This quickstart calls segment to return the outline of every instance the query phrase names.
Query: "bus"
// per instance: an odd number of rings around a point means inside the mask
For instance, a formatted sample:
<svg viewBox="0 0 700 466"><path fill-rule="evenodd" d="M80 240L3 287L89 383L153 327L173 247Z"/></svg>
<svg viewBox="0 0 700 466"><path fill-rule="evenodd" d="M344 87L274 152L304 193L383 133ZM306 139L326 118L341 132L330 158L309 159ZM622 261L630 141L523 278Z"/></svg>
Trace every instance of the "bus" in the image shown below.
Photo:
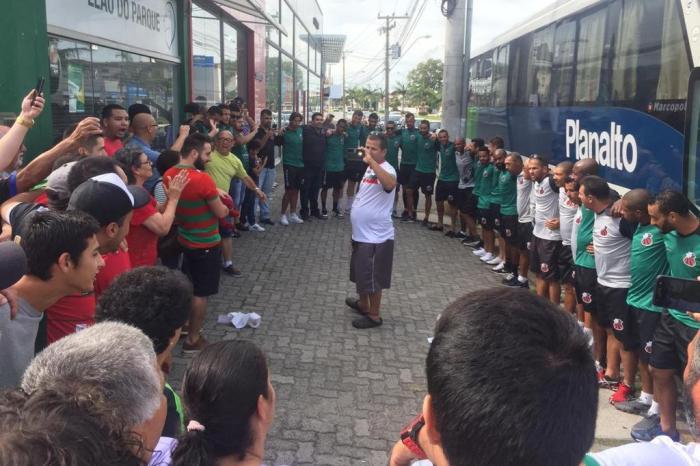
<svg viewBox="0 0 700 466"><path fill-rule="evenodd" d="M653 192L669 189L683 190L696 204L700 204L700 164L696 163L700 152L700 69L694 71L694 64L700 64L700 9L698 3L678 0L570 0L557 2L473 53L468 84L467 136L488 139L495 136L504 137L506 148L527 155L536 153L548 157L552 163L594 157L602 168L601 175L623 189L646 188Z"/></svg>

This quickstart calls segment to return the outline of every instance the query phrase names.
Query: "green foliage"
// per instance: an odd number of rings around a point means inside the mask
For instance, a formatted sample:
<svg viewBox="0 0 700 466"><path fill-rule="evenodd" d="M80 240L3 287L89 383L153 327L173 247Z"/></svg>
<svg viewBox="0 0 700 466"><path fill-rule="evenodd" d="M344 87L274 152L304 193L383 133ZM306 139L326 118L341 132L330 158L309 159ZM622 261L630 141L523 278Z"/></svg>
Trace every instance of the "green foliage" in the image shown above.
<svg viewBox="0 0 700 466"><path fill-rule="evenodd" d="M442 100L443 61L436 59L429 59L416 65L409 73L407 77L408 85L406 90L409 103L417 106L424 105L431 109L439 108Z"/></svg>

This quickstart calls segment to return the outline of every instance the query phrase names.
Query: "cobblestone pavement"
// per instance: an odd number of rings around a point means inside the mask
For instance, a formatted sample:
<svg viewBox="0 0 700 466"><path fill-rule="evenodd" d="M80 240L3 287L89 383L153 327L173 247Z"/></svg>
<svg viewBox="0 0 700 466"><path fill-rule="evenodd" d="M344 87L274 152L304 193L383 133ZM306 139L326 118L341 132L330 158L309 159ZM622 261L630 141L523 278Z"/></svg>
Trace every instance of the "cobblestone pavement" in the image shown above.
<svg viewBox="0 0 700 466"><path fill-rule="evenodd" d="M240 338L252 340L266 351L277 396L276 418L266 444L266 462L271 465L386 465L389 453L399 431L419 410L425 391L424 363L434 323L440 311L456 298L470 291L500 284L501 277L489 271L459 242L415 224L397 224L392 288L383 295L382 312L385 324L377 329L357 330L350 325L355 315L344 304L345 297L354 295L354 288L348 279L351 228L349 218L325 221L313 220L302 225L274 226L262 233L248 232L234 243L235 264L244 272L241 278L222 276L220 293L210 301L204 335L211 341ZM628 428L640 418L630 415L621 426L619 414L607 402L608 393L601 392L599 430L606 433L597 440L597 448L625 442L629 437ZM262 317L260 328L239 330L216 323L217 315L233 311L258 312ZM169 381L178 389L190 356L183 356L178 348ZM283 189L280 185L273 194L273 218L277 219Z"/></svg>

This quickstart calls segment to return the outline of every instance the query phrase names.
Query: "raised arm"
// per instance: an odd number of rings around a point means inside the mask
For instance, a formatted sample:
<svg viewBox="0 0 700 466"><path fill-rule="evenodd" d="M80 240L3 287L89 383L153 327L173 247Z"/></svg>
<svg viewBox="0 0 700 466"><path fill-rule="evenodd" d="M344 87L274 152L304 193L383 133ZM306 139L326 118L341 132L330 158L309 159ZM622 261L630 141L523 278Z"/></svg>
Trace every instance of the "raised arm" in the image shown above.
<svg viewBox="0 0 700 466"><path fill-rule="evenodd" d="M24 139L29 130L34 125L34 119L38 117L42 111L44 106L44 98L40 96L36 96L33 106L31 102L34 96L34 89L22 100L20 115L12 126L4 136L0 140L0 171L3 171L10 167L15 161L15 157L18 153L22 145Z"/></svg>

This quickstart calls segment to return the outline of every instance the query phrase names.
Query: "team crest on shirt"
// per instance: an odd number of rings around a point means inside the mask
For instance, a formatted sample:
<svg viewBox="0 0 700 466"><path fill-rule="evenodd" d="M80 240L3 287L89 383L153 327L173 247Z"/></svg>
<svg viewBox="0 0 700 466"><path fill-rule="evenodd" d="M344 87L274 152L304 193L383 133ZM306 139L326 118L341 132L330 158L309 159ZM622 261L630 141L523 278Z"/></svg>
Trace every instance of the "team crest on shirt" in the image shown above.
<svg viewBox="0 0 700 466"><path fill-rule="evenodd" d="M652 352L652 347L653 343L652 341L648 341L645 345L644 350L646 353L651 354Z"/></svg>
<svg viewBox="0 0 700 466"><path fill-rule="evenodd" d="M575 270L572 270L571 275L572 279L575 279L576 278L576 274Z"/></svg>
<svg viewBox="0 0 700 466"><path fill-rule="evenodd" d="M416 138L414 134L411 134L409 138L411 142L412 141L415 141Z"/></svg>
<svg viewBox="0 0 700 466"><path fill-rule="evenodd" d="M565 203L566 206L572 208L570 207L575 207L575 205L571 200L567 198L566 202Z"/></svg>
<svg viewBox="0 0 700 466"><path fill-rule="evenodd" d="M541 263L540 268L541 272L545 273L549 272L549 265L546 263Z"/></svg>
<svg viewBox="0 0 700 466"><path fill-rule="evenodd" d="M590 304L592 301L592 296L591 294L587 292L583 292L581 296L582 301L586 304Z"/></svg>
<svg viewBox="0 0 700 466"><path fill-rule="evenodd" d="M482 175L483 178L488 177L489 173L486 171L484 171Z"/></svg>
<svg viewBox="0 0 700 466"><path fill-rule="evenodd" d="M522 185L524 184L524 178L520 178L518 181L519 184Z"/></svg>
<svg viewBox="0 0 700 466"><path fill-rule="evenodd" d="M483 226L484 225L487 223L487 219L485 217L481 217L480 222Z"/></svg>
<svg viewBox="0 0 700 466"><path fill-rule="evenodd" d="M507 237L511 237L512 235L512 233L510 229L505 229L505 234Z"/></svg>
<svg viewBox="0 0 700 466"><path fill-rule="evenodd" d="M608 234L607 226L606 226L601 229L600 234L601 236L606 237Z"/></svg>
<svg viewBox="0 0 700 466"><path fill-rule="evenodd" d="M542 187L540 187L539 192L539 194L543 195L545 192L544 188Z"/></svg>
<svg viewBox="0 0 700 466"><path fill-rule="evenodd" d="M432 143L430 142L426 142L424 145L425 150L426 149L429 149Z"/></svg>
<svg viewBox="0 0 700 466"><path fill-rule="evenodd" d="M696 265L696 257L695 253L691 252L687 252L683 258L683 263L687 266L691 267L695 267Z"/></svg>
<svg viewBox="0 0 700 466"><path fill-rule="evenodd" d="M653 245L653 235L650 233L645 233L642 238L641 240L641 244L646 247Z"/></svg>
<svg viewBox="0 0 700 466"><path fill-rule="evenodd" d="M497 218L494 219L494 223L496 226L500 226L500 220Z"/></svg>
<svg viewBox="0 0 700 466"><path fill-rule="evenodd" d="M581 224L582 217L581 216L577 216L575 219L575 223L577 224Z"/></svg>
<svg viewBox="0 0 700 466"><path fill-rule="evenodd" d="M396 147L397 149L400 145L400 140L399 142L398 140L394 142L395 149Z"/></svg>
<svg viewBox="0 0 700 466"><path fill-rule="evenodd" d="M613 329L619 332L624 330L624 323L622 319L616 318L613 322Z"/></svg>

